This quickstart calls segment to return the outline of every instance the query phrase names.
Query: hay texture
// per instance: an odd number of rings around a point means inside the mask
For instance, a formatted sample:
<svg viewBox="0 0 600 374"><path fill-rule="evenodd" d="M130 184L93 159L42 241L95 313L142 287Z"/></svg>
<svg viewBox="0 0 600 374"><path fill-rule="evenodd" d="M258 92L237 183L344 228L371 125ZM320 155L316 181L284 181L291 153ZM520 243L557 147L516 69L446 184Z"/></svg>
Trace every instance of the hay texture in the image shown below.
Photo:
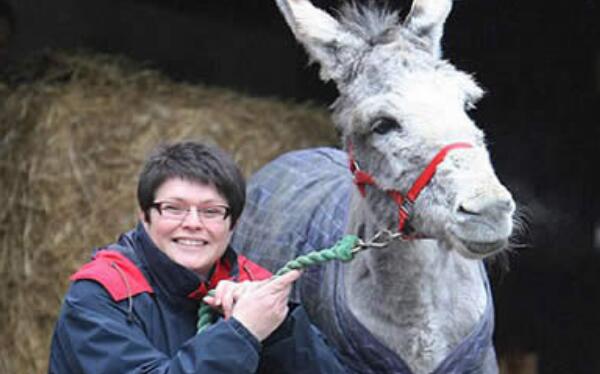
<svg viewBox="0 0 600 374"><path fill-rule="evenodd" d="M247 175L278 155L289 150L337 143L326 109L273 100L248 97L226 90L174 82L155 71L118 57L80 53L48 52L9 72L0 84L0 215L0 373L40 373L46 371L51 334L68 281L68 276L90 257L93 247L112 242L119 234L133 226L137 217L135 196L136 180L142 162L150 150L160 142L187 139L201 139L218 144L231 152Z"/></svg>

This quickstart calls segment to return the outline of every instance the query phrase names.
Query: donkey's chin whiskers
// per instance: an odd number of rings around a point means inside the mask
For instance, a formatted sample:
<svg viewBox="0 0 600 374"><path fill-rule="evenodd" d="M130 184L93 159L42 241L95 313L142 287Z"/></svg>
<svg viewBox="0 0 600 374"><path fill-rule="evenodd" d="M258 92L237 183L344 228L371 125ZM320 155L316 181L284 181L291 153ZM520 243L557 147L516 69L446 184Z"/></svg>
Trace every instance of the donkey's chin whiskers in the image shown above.
<svg viewBox="0 0 600 374"><path fill-rule="evenodd" d="M529 244L521 243L522 244L516 243L511 243L507 249L508 250L520 249L527 248L532 248L533 246Z"/></svg>

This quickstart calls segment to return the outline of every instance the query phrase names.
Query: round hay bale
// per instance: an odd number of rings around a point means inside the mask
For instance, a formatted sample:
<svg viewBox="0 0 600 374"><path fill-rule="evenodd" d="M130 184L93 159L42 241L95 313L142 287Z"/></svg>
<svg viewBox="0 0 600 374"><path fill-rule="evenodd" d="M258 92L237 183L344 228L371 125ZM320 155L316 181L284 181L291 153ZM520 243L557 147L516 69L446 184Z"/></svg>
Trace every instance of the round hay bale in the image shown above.
<svg viewBox="0 0 600 374"><path fill-rule="evenodd" d="M46 370L51 334L68 281L68 276L90 257L92 248L113 241L118 234L133 226L137 218L135 194L137 174L147 153L160 142L187 139L201 139L218 144L232 153L247 175L278 155L289 150L314 146L336 144L337 139L326 110L309 104L301 105L270 99L248 97L228 90L175 82L148 68L119 57L81 53L47 52L5 74L0 86L0 198L0 268L0 373L32 373Z"/></svg>

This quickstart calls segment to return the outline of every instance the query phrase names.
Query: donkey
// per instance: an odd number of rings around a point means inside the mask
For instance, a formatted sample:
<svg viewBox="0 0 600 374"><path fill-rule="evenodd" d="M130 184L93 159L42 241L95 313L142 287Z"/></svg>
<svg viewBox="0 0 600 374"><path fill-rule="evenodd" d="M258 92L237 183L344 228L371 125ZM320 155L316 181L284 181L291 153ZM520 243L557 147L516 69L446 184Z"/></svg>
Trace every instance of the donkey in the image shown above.
<svg viewBox="0 0 600 374"><path fill-rule="evenodd" d="M340 95L332 106L334 122L346 152L332 149L305 150L282 156L255 174L248 188L248 202L232 242L235 249L245 249L246 255L274 270L298 254L332 245L345 232L358 235L375 248L363 250L349 263L334 262L307 271L296 286L295 295L338 352L351 373L493 373L498 371L492 342L493 308L489 285L482 260L507 248L513 228L515 205L511 195L494 174L482 132L466 114L484 93L471 77L441 58L442 29L452 6L452 0L415 0L405 19L400 23L398 13L369 5L344 5L337 18L313 6L309 0L277 0L278 6L297 40L304 45L312 60L319 62L321 79L335 81Z"/></svg>

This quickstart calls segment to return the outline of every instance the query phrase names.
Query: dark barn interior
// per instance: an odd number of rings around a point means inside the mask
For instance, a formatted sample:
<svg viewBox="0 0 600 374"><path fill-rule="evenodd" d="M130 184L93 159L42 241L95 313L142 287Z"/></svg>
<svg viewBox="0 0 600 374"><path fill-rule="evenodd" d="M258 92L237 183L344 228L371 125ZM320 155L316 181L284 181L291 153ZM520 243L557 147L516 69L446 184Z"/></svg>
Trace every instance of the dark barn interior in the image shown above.
<svg viewBox="0 0 600 374"><path fill-rule="evenodd" d="M456 0L444 37L445 56L458 67L473 74L488 92L472 116L486 132L496 172L514 194L526 225L517 242L524 244L510 255L510 271L493 273L496 305L496 342L499 353L530 353L536 356L539 373L600 373L599 342L600 318L594 307L600 304L600 208L594 193L600 186L593 172L599 159L597 154L600 95L600 5L594 0L574 0L567 2L500 0ZM5 38L0 39L1 64L10 71L10 64L46 49L82 49L127 55L137 60L146 61L177 80L229 87L250 95L286 98L299 101L311 100L326 107L336 96L335 86L319 82L316 66L307 66L307 57L288 30L273 1L207 0L3 0L0 7ZM319 7L333 9L338 1L312 0ZM389 2L389 6L407 11L409 1Z"/></svg>

